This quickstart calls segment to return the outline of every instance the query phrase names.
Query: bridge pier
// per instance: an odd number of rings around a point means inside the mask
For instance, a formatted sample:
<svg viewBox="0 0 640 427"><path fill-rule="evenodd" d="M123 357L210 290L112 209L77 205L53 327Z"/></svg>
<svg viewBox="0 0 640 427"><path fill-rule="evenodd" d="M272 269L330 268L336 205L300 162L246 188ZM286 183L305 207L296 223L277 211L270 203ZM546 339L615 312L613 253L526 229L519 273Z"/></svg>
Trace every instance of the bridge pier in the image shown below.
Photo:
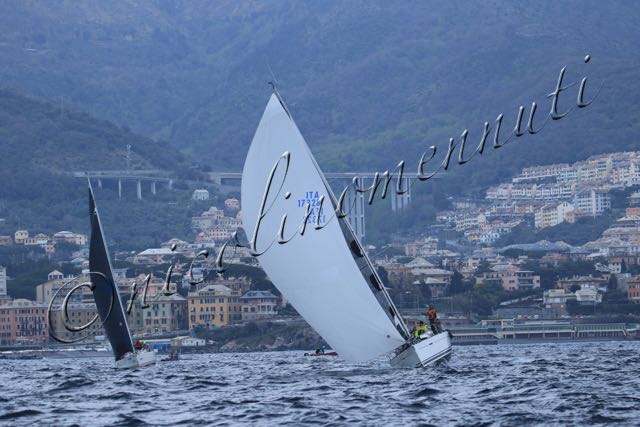
<svg viewBox="0 0 640 427"><path fill-rule="evenodd" d="M120 199L122 196L122 183L121 179L118 179L118 193Z"/></svg>
<svg viewBox="0 0 640 427"><path fill-rule="evenodd" d="M362 241L366 235L365 228L365 200L364 193L356 192L352 186L347 192L345 200L345 205L343 210L347 215L347 219L351 226L355 234L360 241ZM359 182L363 182L361 178Z"/></svg>
<svg viewBox="0 0 640 427"><path fill-rule="evenodd" d="M402 194L397 194L395 186L397 185L394 181L390 187L389 192L391 195L391 203L393 212L398 211L405 209L411 201L410 179L407 177L403 177L400 190L405 192Z"/></svg>
<svg viewBox="0 0 640 427"><path fill-rule="evenodd" d="M156 182L154 181L152 181L150 186L151 188L151 193L154 195L156 195Z"/></svg>
<svg viewBox="0 0 640 427"><path fill-rule="evenodd" d="M141 182L139 179L137 182L137 197L140 201L142 198L142 189Z"/></svg>

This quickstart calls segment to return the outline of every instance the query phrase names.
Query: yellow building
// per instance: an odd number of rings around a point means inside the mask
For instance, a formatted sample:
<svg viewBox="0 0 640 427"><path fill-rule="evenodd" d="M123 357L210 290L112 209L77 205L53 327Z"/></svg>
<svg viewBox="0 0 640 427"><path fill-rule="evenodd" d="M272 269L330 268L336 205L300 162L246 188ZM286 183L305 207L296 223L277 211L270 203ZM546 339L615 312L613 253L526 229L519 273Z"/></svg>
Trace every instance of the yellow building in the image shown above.
<svg viewBox="0 0 640 427"><path fill-rule="evenodd" d="M242 316L240 299L241 293L222 285L209 285L197 291L188 293L189 328L192 329L199 326L209 328L217 326L223 326L241 320Z"/></svg>
<svg viewBox="0 0 640 427"><path fill-rule="evenodd" d="M142 325L145 336L151 335L166 334L175 331L187 330L187 301L184 297L177 294L168 296L161 295L157 298L152 298L147 301L149 307L142 309Z"/></svg>

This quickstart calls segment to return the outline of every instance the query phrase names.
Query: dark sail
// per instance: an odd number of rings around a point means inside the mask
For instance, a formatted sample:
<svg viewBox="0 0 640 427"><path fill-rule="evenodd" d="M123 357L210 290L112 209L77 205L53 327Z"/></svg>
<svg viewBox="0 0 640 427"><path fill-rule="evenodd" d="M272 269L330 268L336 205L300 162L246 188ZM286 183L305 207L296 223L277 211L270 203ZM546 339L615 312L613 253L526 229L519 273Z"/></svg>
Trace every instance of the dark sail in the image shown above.
<svg viewBox="0 0 640 427"><path fill-rule="evenodd" d="M126 315L117 288L114 281L107 249L91 186L89 185L89 203L91 226L91 232L89 252L89 259L90 279L93 286L93 294L96 306L107 337L111 344L116 360L121 359L127 352L134 352L133 344L127 322Z"/></svg>

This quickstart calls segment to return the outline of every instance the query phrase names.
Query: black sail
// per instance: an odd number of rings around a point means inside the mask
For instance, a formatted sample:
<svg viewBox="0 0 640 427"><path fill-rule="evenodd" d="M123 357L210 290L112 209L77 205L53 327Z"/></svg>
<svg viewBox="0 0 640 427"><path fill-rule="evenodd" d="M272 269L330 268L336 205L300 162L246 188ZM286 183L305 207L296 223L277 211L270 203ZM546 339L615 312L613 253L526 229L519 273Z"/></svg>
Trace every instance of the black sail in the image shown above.
<svg viewBox="0 0 640 427"><path fill-rule="evenodd" d="M89 184L89 203L91 226L91 232L89 252L89 259L90 279L93 286L93 294L98 313L102 322L107 337L112 347L116 360L121 359L127 352L134 352L134 347L128 326L125 312L113 276L107 248L104 237L91 186Z"/></svg>

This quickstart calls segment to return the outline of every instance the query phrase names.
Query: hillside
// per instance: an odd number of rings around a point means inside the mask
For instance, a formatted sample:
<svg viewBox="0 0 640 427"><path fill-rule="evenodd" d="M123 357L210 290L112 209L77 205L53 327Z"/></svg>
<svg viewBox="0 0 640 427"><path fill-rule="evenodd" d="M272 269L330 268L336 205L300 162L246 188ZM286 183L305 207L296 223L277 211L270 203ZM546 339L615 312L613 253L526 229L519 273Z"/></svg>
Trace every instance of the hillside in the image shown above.
<svg viewBox="0 0 640 427"><path fill-rule="evenodd" d="M50 233L69 228L77 232L88 232L86 180L71 177L69 173L75 171L125 169L126 145L131 145L131 169L163 169L176 177L185 178L189 176L186 160L182 155L165 143L156 142L79 111L69 110L60 111L59 106L12 91L0 91L0 211L0 217L5 219L0 225L0 234L10 234L20 227L28 228L32 233L43 232ZM175 234L184 235L188 233L191 208L195 212L204 206L193 206L183 180L179 179L174 191L160 190L156 197L144 197L142 201L135 199L135 188L130 184L124 188L126 197L118 198L115 183L105 184L104 188L95 190L108 237L123 248L156 243Z"/></svg>
<svg viewBox="0 0 640 427"><path fill-rule="evenodd" d="M162 139L200 159L203 167L238 171L268 95L269 65L274 71L286 100L325 170L369 170L390 168L401 159L416 159L430 144L442 145L468 127L472 141L476 141L484 121L492 121L500 112L505 114L505 128L512 128L518 105L537 101L542 115L549 109L545 95L553 90L559 69L568 64L567 83L589 75L588 93L604 80L604 89L594 105L548 127L540 133L464 168L465 181L485 185L511 174L523 165L573 160L609 150L637 148L640 89L637 80L640 64L638 52L640 5L633 2L608 3L595 1L538 2L534 7L526 2L440 2L376 3L361 1L300 2L291 0L196 2L181 0L157 2L75 2L64 0L53 3L10 1L0 5L0 51L4 59L0 73L4 85L22 87L38 95L75 105L156 139ZM561 108L572 103L576 92L569 92ZM589 52L593 60L586 66L581 59Z"/></svg>

